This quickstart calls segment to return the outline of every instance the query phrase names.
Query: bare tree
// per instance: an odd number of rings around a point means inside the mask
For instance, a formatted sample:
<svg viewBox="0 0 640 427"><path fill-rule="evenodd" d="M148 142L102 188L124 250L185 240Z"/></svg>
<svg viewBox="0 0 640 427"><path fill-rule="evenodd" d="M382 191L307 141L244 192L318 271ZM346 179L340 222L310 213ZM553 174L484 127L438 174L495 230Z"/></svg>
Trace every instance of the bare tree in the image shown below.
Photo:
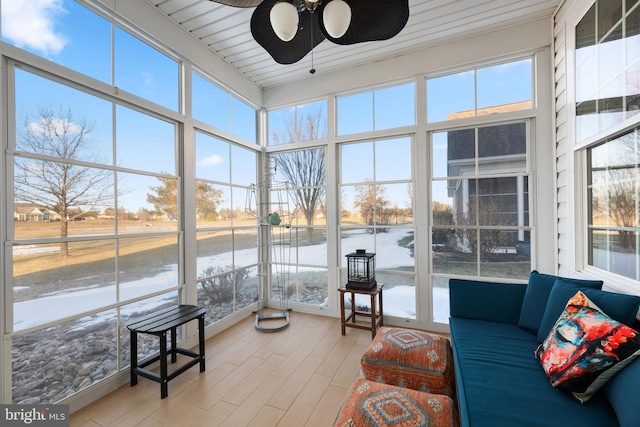
<svg viewBox="0 0 640 427"><path fill-rule="evenodd" d="M284 128L281 132L275 131L272 134L272 139L276 145L305 141L315 140L326 136L326 126L323 117L322 110L318 109L315 113L310 113L300 116L295 115L287 116L284 120Z"/></svg>
<svg viewBox="0 0 640 427"><path fill-rule="evenodd" d="M414 198L415 196L414 192L413 183L409 183L408 182L406 192L407 190L407 201L406 205L407 211L409 216L413 216L414 212L414 208L415 202Z"/></svg>
<svg viewBox="0 0 640 427"><path fill-rule="evenodd" d="M326 187L325 148L321 147L313 149L275 153L273 157L277 170L281 172L292 185L296 204L302 211L308 226L312 225L314 216L319 210L326 214L324 202ZM321 110L317 110L314 114L310 113L299 117L292 115L284 121L284 129L280 133L273 131L272 140L277 144L289 143L319 139L326 136L326 128Z"/></svg>
<svg viewBox="0 0 640 427"><path fill-rule="evenodd" d="M640 137L637 130L623 135L613 140L589 150L590 160L590 170L588 186L590 201L590 225L598 228L603 227L612 227L607 232L618 232L617 241L612 242L614 246L608 250L634 253L638 244L637 228L640 224L640 211L637 204L638 196L640 189L638 185L638 177L640 173ZM620 114L614 117L621 122L625 115ZM639 73L634 73L636 78Z"/></svg>
<svg viewBox="0 0 640 427"><path fill-rule="evenodd" d="M388 224L390 219L389 210L390 201L386 197L386 186L379 184L364 184L355 187L355 195L354 206L359 210L362 217L367 225L380 224Z"/></svg>
<svg viewBox="0 0 640 427"><path fill-rule="evenodd" d="M591 176L592 184L592 207L594 214L597 212L602 213L610 220L611 224L618 227L618 243L621 248L635 249L635 229L638 225L639 221L637 202L637 181L638 167L633 160L637 158L636 152L640 151L640 147L634 147L638 143L628 137L616 146L618 150L618 158L606 167L593 167Z"/></svg>
<svg viewBox="0 0 640 427"><path fill-rule="evenodd" d="M88 162L95 163L100 161L95 154L89 150L88 144L93 127L84 119L75 120L70 110L61 110L56 114L47 108L38 111L38 121L25 120L24 132L20 134L17 140L17 149L42 156L40 159L17 158L15 164L15 200L33 204L39 207L53 211L60 216L60 237L64 239L68 236L68 224L95 207L104 204L112 206L114 202L114 192L113 173L107 170L82 165L74 162ZM69 257L68 242L62 241L60 251L62 257Z"/></svg>
<svg viewBox="0 0 640 427"><path fill-rule="evenodd" d="M317 149L304 150L274 154L274 159L278 169L286 176L289 182L294 183L292 192L295 198L296 206L299 206L302 211L308 226L313 225L313 218L317 211L325 209L324 204L326 185L325 156L325 152L324 148L315 148Z"/></svg>
<svg viewBox="0 0 640 427"><path fill-rule="evenodd" d="M636 172L633 169L627 168L609 170L610 180L608 191L609 193L609 215L613 223L625 229L618 229L619 243L622 248L635 248L635 230L638 225L638 213L637 200L635 196L636 192L634 180Z"/></svg>

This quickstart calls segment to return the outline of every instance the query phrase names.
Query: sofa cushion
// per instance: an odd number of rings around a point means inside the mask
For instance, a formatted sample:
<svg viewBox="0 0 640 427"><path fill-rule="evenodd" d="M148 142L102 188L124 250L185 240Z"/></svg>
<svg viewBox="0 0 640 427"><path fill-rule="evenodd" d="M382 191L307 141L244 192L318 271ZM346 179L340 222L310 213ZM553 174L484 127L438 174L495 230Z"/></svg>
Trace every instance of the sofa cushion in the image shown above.
<svg viewBox="0 0 640 427"><path fill-rule="evenodd" d="M636 358L634 361L624 368L624 370L613 376L601 391L606 397L614 408L617 415L620 427L638 427L638 420L640 420L640 404L638 404L638 395L635 391L640 383L640 358Z"/></svg>
<svg viewBox="0 0 640 427"><path fill-rule="evenodd" d="M367 427L396 426L428 426L457 427L459 423L454 401L449 396L426 393L415 390L369 381L365 379L357 379L352 385L339 412L334 424L335 427L352 427L356 426Z"/></svg>
<svg viewBox="0 0 640 427"><path fill-rule="evenodd" d="M613 375L635 359L640 351L640 337L635 330L609 317L582 292L578 291L569 301L545 341L537 349L535 353L552 385L559 390L567 392L583 404L610 379Z"/></svg>
<svg viewBox="0 0 640 427"><path fill-rule="evenodd" d="M585 427L617 426L617 419L612 407L600 393L583 405L554 389L533 354L538 344L534 334L516 325L468 319L451 318L450 323L461 425L479 427L514 426L522 427L559 426L575 425Z"/></svg>
<svg viewBox="0 0 640 427"><path fill-rule="evenodd" d="M609 316L614 319L629 326L634 325L640 302L640 297L632 295L609 292L595 289L586 288L570 280L559 278L554 285L550 294L540 326L537 336L538 343L542 343L546 339L553 326L564 309L569 299L579 290L580 290Z"/></svg>
<svg viewBox="0 0 640 427"><path fill-rule="evenodd" d="M529 281L526 289L518 322L518 326L537 333L540 326L548 299L554 284L559 277L553 275L543 274L533 269L529 276ZM579 285L596 289L601 289L603 282L599 281L583 280L566 278L566 280ZM555 320L564 307L564 303L554 319ZM546 330L543 339L547 334L549 329Z"/></svg>

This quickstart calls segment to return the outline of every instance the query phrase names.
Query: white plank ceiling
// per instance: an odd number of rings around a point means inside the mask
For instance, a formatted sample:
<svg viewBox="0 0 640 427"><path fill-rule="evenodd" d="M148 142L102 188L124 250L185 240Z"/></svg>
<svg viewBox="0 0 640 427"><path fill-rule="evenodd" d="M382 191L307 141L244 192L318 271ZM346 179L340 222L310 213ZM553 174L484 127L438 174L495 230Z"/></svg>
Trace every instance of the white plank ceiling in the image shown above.
<svg viewBox="0 0 640 427"><path fill-rule="evenodd" d="M551 16L561 0L410 0L410 16L406 27L391 40L361 43L347 46L336 45L326 39L313 50L314 66L318 73L332 72L404 54L409 52L505 27L515 26L542 18ZM250 30L250 21L254 8L238 8L227 6L207 0L145 0L203 43L215 54L219 56L260 87L267 88L310 77L311 53L295 64L285 65L277 64L264 49L253 40Z"/></svg>

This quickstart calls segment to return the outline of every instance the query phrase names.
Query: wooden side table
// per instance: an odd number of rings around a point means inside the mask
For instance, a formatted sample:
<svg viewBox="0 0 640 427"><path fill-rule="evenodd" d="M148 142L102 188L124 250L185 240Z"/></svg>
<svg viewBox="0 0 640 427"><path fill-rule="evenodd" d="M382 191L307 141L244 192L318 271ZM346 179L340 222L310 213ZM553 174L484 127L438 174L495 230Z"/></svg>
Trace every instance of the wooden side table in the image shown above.
<svg viewBox="0 0 640 427"><path fill-rule="evenodd" d="M370 330L372 334L372 339L374 339L378 328L383 325L383 295L382 291L384 284L378 283L374 289L370 290L364 290L352 289L344 287L340 287L339 289L342 335L346 335L346 327L356 328L366 330ZM355 294L366 295L370 296L370 303L371 311L357 311L355 303ZM344 299L345 293L350 293L351 313L346 317ZM368 317L370 321L368 324L356 323L356 316L361 316Z"/></svg>

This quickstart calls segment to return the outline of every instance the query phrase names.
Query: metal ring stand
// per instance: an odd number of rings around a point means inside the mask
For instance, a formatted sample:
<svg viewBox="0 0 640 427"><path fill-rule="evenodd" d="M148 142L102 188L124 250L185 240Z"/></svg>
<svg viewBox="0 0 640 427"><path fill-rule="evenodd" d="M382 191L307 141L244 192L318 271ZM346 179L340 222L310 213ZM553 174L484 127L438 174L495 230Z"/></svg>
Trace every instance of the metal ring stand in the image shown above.
<svg viewBox="0 0 640 427"><path fill-rule="evenodd" d="M259 308L255 315L255 329L261 332L275 332L280 331L288 327L290 322L288 303L288 295L291 241L291 220L295 215L297 208L291 210L290 201L290 185L285 182L272 182L274 168L269 165L265 165L268 171L266 182L250 186L247 196L245 211L255 216L259 221L258 243L261 259L261 285L259 289ZM269 289L278 289L280 293L280 312L265 313L263 305L267 302ZM265 324L278 319L284 320L272 326Z"/></svg>

